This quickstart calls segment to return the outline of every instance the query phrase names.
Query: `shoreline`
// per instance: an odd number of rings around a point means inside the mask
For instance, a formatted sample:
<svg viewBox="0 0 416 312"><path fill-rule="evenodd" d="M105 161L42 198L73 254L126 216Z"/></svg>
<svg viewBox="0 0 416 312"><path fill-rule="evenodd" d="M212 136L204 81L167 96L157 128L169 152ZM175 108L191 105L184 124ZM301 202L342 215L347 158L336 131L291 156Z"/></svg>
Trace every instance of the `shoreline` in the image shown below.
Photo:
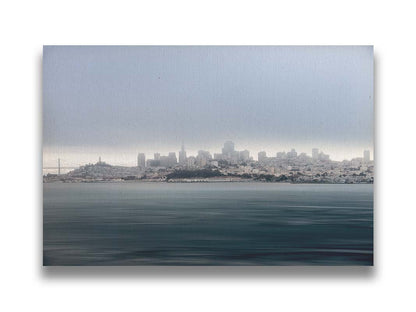
<svg viewBox="0 0 416 312"><path fill-rule="evenodd" d="M375 182L345 183L321 182L297 182L275 181L277 182L269 181L248 180L236 181L223 180L221 181L217 180L213 181L160 181L154 181L146 180L148 181L138 180L107 180L105 181L97 180L95 181L43 181L43 184L59 183L66 184L79 184L86 183L84 184L99 183L139 183L155 183L178 184L193 184L225 183L254 183L277 184L284 184L299 185L303 184L316 185L373 185Z"/></svg>

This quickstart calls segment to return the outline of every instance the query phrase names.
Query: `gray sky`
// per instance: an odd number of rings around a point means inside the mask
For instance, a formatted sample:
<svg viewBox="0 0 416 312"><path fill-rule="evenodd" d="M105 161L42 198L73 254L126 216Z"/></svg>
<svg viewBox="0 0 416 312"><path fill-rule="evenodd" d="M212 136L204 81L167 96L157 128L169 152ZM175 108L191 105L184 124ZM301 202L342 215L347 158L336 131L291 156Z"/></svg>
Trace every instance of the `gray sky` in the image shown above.
<svg viewBox="0 0 416 312"><path fill-rule="evenodd" d="M209 149L213 152L219 152L224 141L233 140L237 149L249 149L256 158L258 150L266 150L269 154L293 148L309 153L312 147L321 148L335 159L341 159L361 156L363 149L373 150L373 48L366 46L319 47L310 46L286 47L91 47L46 46L43 57L43 132L44 158L47 165L59 156L69 163L78 163L97 158L99 154L115 163L134 164L137 152L143 151L149 156L154 152L178 151L183 140L190 154L200 149Z"/></svg>

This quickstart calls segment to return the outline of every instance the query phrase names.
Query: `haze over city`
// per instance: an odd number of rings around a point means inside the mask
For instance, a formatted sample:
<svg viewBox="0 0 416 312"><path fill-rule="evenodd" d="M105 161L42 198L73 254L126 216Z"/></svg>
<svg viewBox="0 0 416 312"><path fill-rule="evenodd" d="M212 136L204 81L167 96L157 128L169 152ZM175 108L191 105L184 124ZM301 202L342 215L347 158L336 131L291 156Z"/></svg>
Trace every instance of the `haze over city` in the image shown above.
<svg viewBox="0 0 416 312"><path fill-rule="evenodd" d="M374 177L373 138L373 47L358 46L306 47L235 46L157 47L92 47L60 46L44 48L43 197L43 265L49 265L312 265L373 265L373 191Z"/></svg>
<svg viewBox="0 0 416 312"><path fill-rule="evenodd" d="M289 152L292 148L310 155L312 148L316 147L328 154L335 160L349 159L362 156L363 150L369 150L373 156L373 49L367 46L311 47L84 47L46 46L44 50L43 70L44 80L43 104L44 119L43 124L44 166L55 166L58 156L71 166L96 161L99 155L109 163L134 166L138 152L145 153L147 158L153 157L153 153L178 152L183 140L189 155L196 155L199 150L220 151L224 141L233 140L239 150L249 150L255 159L259 151L266 151L270 156L282 151Z"/></svg>

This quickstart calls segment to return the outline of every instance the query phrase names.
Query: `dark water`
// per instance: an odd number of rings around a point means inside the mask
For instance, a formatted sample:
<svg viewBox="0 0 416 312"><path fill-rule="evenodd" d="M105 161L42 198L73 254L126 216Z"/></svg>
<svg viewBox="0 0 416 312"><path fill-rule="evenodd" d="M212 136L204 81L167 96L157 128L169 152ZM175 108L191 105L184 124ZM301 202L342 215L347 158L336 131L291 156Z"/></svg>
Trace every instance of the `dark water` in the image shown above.
<svg viewBox="0 0 416 312"><path fill-rule="evenodd" d="M212 183L178 184L156 183L113 183L71 184L52 183L44 185L44 265L373 265L373 185L303 185L252 183Z"/></svg>

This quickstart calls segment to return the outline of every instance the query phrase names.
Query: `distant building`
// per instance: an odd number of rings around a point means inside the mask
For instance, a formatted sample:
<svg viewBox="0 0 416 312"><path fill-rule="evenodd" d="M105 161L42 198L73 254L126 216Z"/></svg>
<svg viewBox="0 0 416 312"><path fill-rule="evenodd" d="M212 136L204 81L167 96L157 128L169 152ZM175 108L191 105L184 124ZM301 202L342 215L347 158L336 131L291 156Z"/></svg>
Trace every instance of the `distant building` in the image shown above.
<svg viewBox="0 0 416 312"><path fill-rule="evenodd" d="M262 151L258 153L258 161L260 162L264 162L267 158L266 152L264 151Z"/></svg>
<svg viewBox="0 0 416 312"><path fill-rule="evenodd" d="M208 161L205 157L203 157L197 156L196 158L196 162L197 166L201 167L205 167L207 165Z"/></svg>
<svg viewBox="0 0 416 312"><path fill-rule="evenodd" d="M167 156L160 156L159 160L160 161L155 160L156 165L159 162L159 166L164 167L170 167L171 165L171 161L169 157Z"/></svg>
<svg viewBox="0 0 416 312"><path fill-rule="evenodd" d="M145 168L146 167L146 163L145 154L143 153L139 153L137 159L137 167L141 168Z"/></svg>
<svg viewBox="0 0 416 312"><path fill-rule="evenodd" d="M185 149L184 144L182 144L181 149L181 151L179 153L179 164L184 165L186 165L186 153Z"/></svg>
<svg viewBox="0 0 416 312"><path fill-rule="evenodd" d="M318 156L318 159L322 161L329 161L330 159L329 155L327 154L325 154L321 151Z"/></svg>
<svg viewBox="0 0 416 312"><path fill-rule="evenodd" d="M231 157L231 155L234 151L234 143L232 141L228 141L224 143L224 147L222 149L222 153L227 156L230 157Z"/></svg>
<svg viewBox="0 0 416 312"><path fill-rule="evenodd" d="M212 159L212 157L209 151L199 150L198 152L198 156L200 157L204 157L208 160Z"/></svg>
<svg viewBox="0 0 416 312"><path fill-rule="evenodd" d="M161 163L160 156L158 160L150 159L149 158L146 162L146 167L157 167L161 166Z"/></svg>
<svg viewBox="0 0 416 312"><path fill-rule="evenodd" d="M188 157L186 161L187 162L186 166L187 164L187 167L191 167L191 168L195 166L196 162L196 158L193 156L189 156L191 157Z"/></svg>
<svg viewBox="0 0 416 312"><path fill-rule="evenodd" d="M169 166L172 166L177 164L177 162L176 153L174 152L170 152L168 155L169 162Z"/></svg>
<svg viewBox="0 0 416 312"><path fill-rule="evenodd" d="M312 159L314 160L318 160L319 158L319 149L317 148L313 148L312 151Z"/></svg>
<svg viewBox="0 0 416 312"><path fill-rule="evenodd" d="M287 156L290 158L295 158L297 157L297 153L295 149L291 149L291 151L287 153Z"/></svg>
<svg viewBox="0 0 416 312"><path fill-rule="evenodd" d="M287 156L285 152L277 152L276 154L276 158L280 160L281 159L285 159Z"/></svg>
<svg viewBox="0 0 416 312"><path fill-rule="evenodd" d="M217 160L225 160L232 164L237 164L241 161L246 161L250 160L249 150L240 151L236 151L234 143L232 141L228 141L224 143L221 154L214 154L214 159Z"/></svg>
<svg viewBox="0 0 416 312"><path fill-rule="evenodd" d="M196 159L196 163L199 167L203 167L207 165L208 163L212 158L212 156L209 151L199 150Z"/></svg>
<svg viewBox="0 0 416 312"><path fill-rule="evenodd" d="M369 150L365 150L363 153L363 158L364 162L370 162L370 152Z"/></svg>
<svg viewBox="0 0 416 312"><path fill-rule="evenodd" d="M214 159L217 160L225 160L225 158L223 154L221 153L215 153L214 155Z"/></svg>
<svg viewBox="0 0 416 312"><path fill-rule="evenodd" d="M250 154L248 150L243 150L245 151L240 151L239 153L239 157L241 161L248 161L250 158Z"/></svg>
<svg viewBox="0 0 416 312"><path fill-rule="evenodd" d="M169 156L160 156L159 152L154 154L154 159L152 160L148 160L147 162L147 166L152 167L171 167L176 165L177 163L176 153L175 152L171 152L167 155Z"/></svg>
<svg viewBox="0 0 416 312"><path fill-rule="evenodd" d="M307 161L309 158L306 153L300 153L302 154L298 155L298 159L303 161Z"/></svg>

